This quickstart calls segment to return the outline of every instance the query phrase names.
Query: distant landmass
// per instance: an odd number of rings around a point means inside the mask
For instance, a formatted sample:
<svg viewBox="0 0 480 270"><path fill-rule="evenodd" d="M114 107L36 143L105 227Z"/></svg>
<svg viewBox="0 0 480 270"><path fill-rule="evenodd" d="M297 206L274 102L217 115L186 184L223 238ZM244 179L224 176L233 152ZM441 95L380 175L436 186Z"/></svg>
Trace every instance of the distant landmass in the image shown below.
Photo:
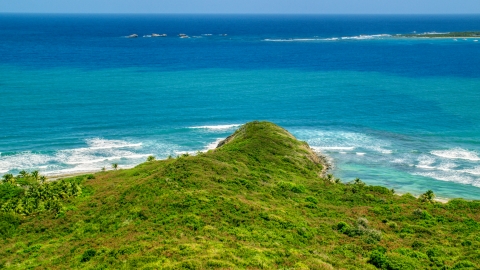
<svg viewBox="0 0 480 270"><path fill-rule="evenodd" d="M396 36L407 37L415 37L436 38L473 38L480 37L480 31L469 31L465 32L456 32L440 33L432 32L408 34L402 34Z"/></svg>

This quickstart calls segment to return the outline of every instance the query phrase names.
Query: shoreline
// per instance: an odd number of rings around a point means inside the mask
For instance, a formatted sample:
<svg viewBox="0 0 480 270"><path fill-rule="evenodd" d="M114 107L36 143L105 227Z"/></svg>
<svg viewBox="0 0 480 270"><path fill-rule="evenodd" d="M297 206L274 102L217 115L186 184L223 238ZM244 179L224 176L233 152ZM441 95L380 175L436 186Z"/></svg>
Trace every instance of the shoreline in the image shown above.
<svg viewBox="0 0 480 270"><path fill-rule="evenodd" d="M54 181L84 175L101 173L102 172L115 171L112 169L107 169L104 171L100 170L94 171L89 171L74 173L62 174L47 176L47 181ZM330 171L334 168L333 161L329 157L325 155L320 152L314 151L312 148L312 150L317 156L320 160L324 167L322 170L321 175L322 178L327 176ZM454 199L459 199L457 198L450 198L436 197L433 201L445 204ZM414 195L408 192L404 193L399 193L395 192L394 195L398 196L402 196L406 194L409 194L418 199L421 195ZM117 170L129 169L133 168L139 164L131 167L120 168ZM159 159L155 161L163 161L168 159ZM463 199L469 201L475 201L473 200ZM346 182L344 183L341 184L346 184ZM227 139L221 140L223 141Z"/></svg>

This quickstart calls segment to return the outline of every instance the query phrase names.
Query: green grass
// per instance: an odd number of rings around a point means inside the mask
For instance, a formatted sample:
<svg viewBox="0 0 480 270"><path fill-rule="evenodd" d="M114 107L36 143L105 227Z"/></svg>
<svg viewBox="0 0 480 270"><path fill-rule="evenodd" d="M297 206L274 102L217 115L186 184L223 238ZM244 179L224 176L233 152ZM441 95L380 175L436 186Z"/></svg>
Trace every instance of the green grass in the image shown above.
<svg viewBox="0 0 480 270"><path fill-rule="evenodd" d="M331 177L323 176L323 164L305 143L297 140L282 128L267 122L253 122L240 127L220 148L193 156L185 156L159 161L151 160L132 169L103 172L92 175L79 176L65 181L81 184L81 196L66 198L62 203L61 215L54 211L41 211L26 215L3 213L0 220L0 268L17 269L37 268L60 269L80 268L93 269L377 269L476 269L480 267L479 202L469 202L457 199L443 204L415 198L411 195L397 196L386 188L366 185L360 180L343 184ZM18 190L13 190L8 196L18 196Z"/></svg>

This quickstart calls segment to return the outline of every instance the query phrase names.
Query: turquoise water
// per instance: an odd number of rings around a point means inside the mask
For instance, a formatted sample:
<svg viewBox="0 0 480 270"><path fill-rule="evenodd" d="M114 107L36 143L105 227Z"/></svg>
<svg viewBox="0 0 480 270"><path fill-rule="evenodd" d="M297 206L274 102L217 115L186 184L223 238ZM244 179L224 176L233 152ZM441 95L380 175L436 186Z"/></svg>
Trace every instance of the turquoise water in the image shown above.
<svg viewBox="0 0 480 270"><path fill-rule="evenodd" d="M414 31L456 31L480 27L480 17L401 17L267 16L123 16L73 16L8 15L0 17L0 120L2 127L0 138L0 174L37 169L48 175L95 171L116 162L125 169L144 161L149 154L161 158L211 149L240 125L253 120L267 120L279 124L329 158L334 165L333 173L346 182L358 177L368 183L394 188L398 192L420 194L431 188L439 197L480 199L480 111L477 105L480 100L480 44L472 39L399 39L394 34ZM125 39L125 35L137 32L140 36L153 32L168 33L168 38L149 38ZM176 32L189 34L191 39L178 39Z"/></svg>

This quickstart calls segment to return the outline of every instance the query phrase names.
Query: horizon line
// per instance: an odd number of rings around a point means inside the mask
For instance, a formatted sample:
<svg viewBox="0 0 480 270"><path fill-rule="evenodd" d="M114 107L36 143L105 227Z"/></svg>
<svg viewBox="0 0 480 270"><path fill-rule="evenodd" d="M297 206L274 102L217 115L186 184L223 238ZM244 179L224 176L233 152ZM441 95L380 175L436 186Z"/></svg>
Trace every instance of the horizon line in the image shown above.
<svg viewBox="0 0 480 270"><path fill-rule="evenodd" d="M32 14L59 15L333 15L331 16L340 15L383 15L387 16L391 15L410 16L415 16L448 15L452 16L459 15L480 15L480 13L272 13L244 13L222 12L215 12L209 13L205 12L191 13L169 12L161 13L163 12L138 12L134 13L122 12L32 12L0 11L0 14Z"/></svg>

